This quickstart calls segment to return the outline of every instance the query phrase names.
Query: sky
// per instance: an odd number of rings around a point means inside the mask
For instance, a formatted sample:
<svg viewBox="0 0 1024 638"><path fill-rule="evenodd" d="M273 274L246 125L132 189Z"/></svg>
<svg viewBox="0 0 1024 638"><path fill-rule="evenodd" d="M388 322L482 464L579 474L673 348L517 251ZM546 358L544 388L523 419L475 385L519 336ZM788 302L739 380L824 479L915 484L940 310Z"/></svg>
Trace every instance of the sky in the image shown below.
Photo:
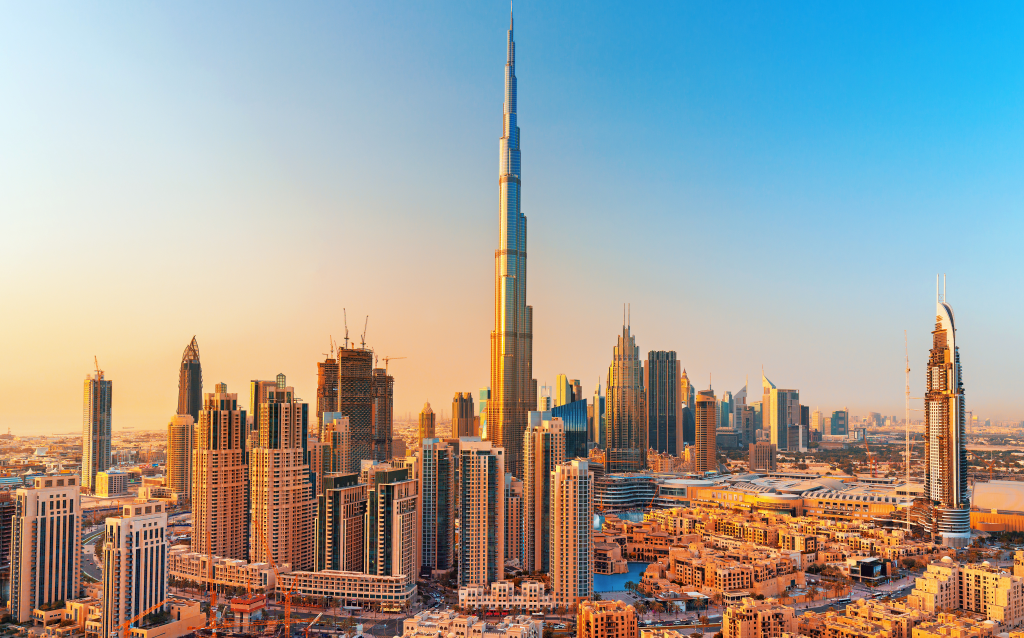
<svg viewBox="0 0 1024 638"><path fill-rule="evenodd" d="M426 401L449 416L451 396L487 385L498 223L498 162L508 4L474 2L7 3L0 24L0 286L1 430L20 434L81 431L83 381L96 358L113 384L114 428L162 428L176 409L178 365L187 342L197 335L207 390L223 381L248 402L248 380L285 374L300 396L315 403L316 363L347 328L393 362L396 414L417 413ZM755 399L761 370L780 387L800 389L801 403L826 411L904 413L904 329L908 338L913 396L921 396L934 313L936 273L947 274L947 298L956 314L968 409L985 419L1024 419L1018 385L1024 363L1020 251L1024 181L1024 7L1016 3L521 2L515 5L524 212L529 220L529 303L535 308L534 371L541 386L562 373L581 380L588 397L607 373L625 302L640 351L675 350L696 385L737 392L748 378Z"/></svg>

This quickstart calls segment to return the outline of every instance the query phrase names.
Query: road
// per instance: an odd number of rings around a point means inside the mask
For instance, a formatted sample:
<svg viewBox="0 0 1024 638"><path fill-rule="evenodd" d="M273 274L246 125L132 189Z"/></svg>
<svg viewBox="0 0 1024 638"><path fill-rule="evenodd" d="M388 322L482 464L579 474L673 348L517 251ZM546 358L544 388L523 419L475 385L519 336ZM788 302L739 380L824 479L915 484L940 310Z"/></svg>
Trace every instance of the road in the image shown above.
<svg viewBox="0 0 1024 638"><path fill-rule="evenodd" d="M102 526L90 532L83 531L82 544L81 567L82 573L87 575L99 581L102 581L102 572L100 567L95 560L94 547L95 543L103 533L103 527Z"/></svg>

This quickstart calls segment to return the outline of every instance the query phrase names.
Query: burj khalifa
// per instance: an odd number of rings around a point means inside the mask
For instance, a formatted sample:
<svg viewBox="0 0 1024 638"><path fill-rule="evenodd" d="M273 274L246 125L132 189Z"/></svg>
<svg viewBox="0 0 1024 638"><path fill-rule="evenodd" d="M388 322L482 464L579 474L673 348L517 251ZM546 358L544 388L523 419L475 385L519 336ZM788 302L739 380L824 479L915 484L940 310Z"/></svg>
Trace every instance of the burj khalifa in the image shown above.
<svg viewBox="0 0 1024 638"><path fill-rule="evenodd" d="M495 253L495 326L491 334L490 379L491 394L486 406L486 435L493 443L504 447L506 470L518 478L523 477L523 439L529 411L536 408L536 380L532 378L532 307L526 304L527 276L526 218L521 211L520 132L517 122L517 86L515 72L515 48L511 15L508 33L503 123L503 135L499 144L499 245Z"/></svg>

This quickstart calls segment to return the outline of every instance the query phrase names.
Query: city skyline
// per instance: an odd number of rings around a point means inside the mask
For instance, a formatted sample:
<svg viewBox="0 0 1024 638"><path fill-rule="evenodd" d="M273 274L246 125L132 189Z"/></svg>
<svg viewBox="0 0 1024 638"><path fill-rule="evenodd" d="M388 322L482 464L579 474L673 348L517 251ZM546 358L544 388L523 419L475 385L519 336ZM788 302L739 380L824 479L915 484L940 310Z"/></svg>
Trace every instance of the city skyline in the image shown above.
<svg viewBox="0 0 1024 638"><path fill-rule="evenodd" d="M1004 150L1018 132L998 105L1021 89L1020 74L998 66L976 81L972 98L957 98L929 85L935 128L947 144L934 160L937 140L864 96L832 118L820 115L846 93L829 82L813 83L810 123L785 122L795 142L781 143L764 116L730 107L722 121L742 121L753 142L744 144L707 114L740 91L762 90L825 68L891 102L905 90L867 81L874 62L853 70L841 62L875 32L859 22L859 35L829 47L816 40L793 45L771 60L792 70L768 74L775 85L708 79L715 70L730 78L754 61L746 44L724 63L695 46L653 38L649 67L633 68L641 41L635 20L650 23L651 12L698 34L698 44L717 34L732 43L745 30L729 26L725 9L645 8L619 24L621 43L609 23L575 6L542 9L523 3L525 42L516 74L530 87L518 109L529 124L524 143L536 185L523 204L531 219L530 303L538 308L533 377L549 385L560 372L583 381L587 395L604 370L622 301L631 301L639 350L675 350L699 389L708 374L729 389L761 369L781 387L799 388L802 401L827 413L848 405L852 413L902 414L902 329L909 330L913 395L917 396L930 340L920 326L934 271L948 271L964 324L975 414L996 419L1021 419L1012 384L1022 349L1009 322L1022 303L1006 293L1015 268L999 259L1022 222L1005 198L1018 161ZM493 151L498 66L506 53L490 35L507 24L505 5L455 11L410 11L408 16L384 25L372 8L336 7L326 21L346 33L361 29L395 48L382 62L349 55L348 45L315 68L364 91L371 75L381 86L365 95L376 105L421 86L399 67L427 35L398 46L416 21L437 32L466 31L464 44L430 46L449 96L430 89L417 99L453 140L438 147L452 173L434 167L426 204L409 205L405 193L371 194L344 176L340 187L329 184L346 169L358 175L397 155L389 135L364 169L352 158L371 149L359 135L350 154L329 152L299 134L304 146L285 147L303 162L326 158L326 167L297 175L258 151L249 164L232 156L203 176L183 168L187 153L165 133L133 138L149 129L137 118L165 88L129 89L97 69L138 31L153 36L142 62L113 66L128 79L144 77L147 64L206 100L282 126L309 98L342 99L314 92L304 77L296 80L294 95L268 114L231 102L216 86L182 80L197 62L166 54L183 33L205 52L216 39L183 23L174 9L125 15L104 25L72 10L44 34L45 9L20 8L3 32L30 52L50 44L52 54L35 57L48 76L106 79L81 103L9 60L1 67L25 102L0 107L25 130L7 130L20 163L1 178L0 210L19 212L3 221L17 241L8 258L11 339L1 345L6 386L31 400L0 406L0 431L75 433L79 405L73 388L96 355L118 387L112 428L162 428L174 407L180 347L194 333L203 342L205 380L235 387L284 371L305 401L315 401L316 367L330 335L340 342L347 307L354 334L369 313L368 343L378 354L409 357L394 363L396 415L488 385L486 334L493 322L488 255L493 248ZM224 286L194 286L215 277L240 288L239 252L207 250L213 237L238 236L238 249L274 255L261 232L287 211L295 222L274 235L290 265L281 276L318 304L316 316L282 307L255 314L223 303ZM609 272L601 266L613 246L731 225L757 239L748 256L691 245L678 263L646 254ZM961 28L969 40L958 49L968 67L993 46L1019 47L1007 38L1020 17L991 12L959 28L956 13L939 14L927 30L941 42ZM94 131L49 138L28 105L71 122L65 103L110 124L96 107L127 93L110 143L97 145ZM925 250L918 223L927 212L944 221L967 213L962 232L972 250L938 260ZM911 45L886 44L901 70L928 74L950 66L952 86L963 86L973 75L945 55L923 63ZM157 203L133 185L122 192L118 177L164 192L169 183L146 168L122 165L106 148L170 170L185 192ZM596 152L581 134L600 116L608 128L598 173L580 174L576 149ZM390 285L385 299L369 282L346 276L326 301L320 290L338 272L355 272L377 257ZM98 256L112 272L104 295L93 296L72 263ZM61 163L45 178L35 140L93 171L88 187ZM196 147L237 142L242 132L271 146L283 143L274 128L263 137L246 128L231 128ZM791 298L776 300L755 283L762 269L793 284ZM461 313L452 313L438 282L453 281L473 292ZM428 239L437 257L411 271L401 248ZM796 230L793 249L774 253L762 247L781 240L764 220L783 221ZM342 231L368 240L338 261L324 257ZM84 46L74 64L60 54L81 43L82 33L110 35L110 50ZM169 240L193 240L195 264L171 264ZM627 87L660 74L646 95L629 100L597 86ZM852 9L832 8L803 21L835 30ZM203 119L187 109L163 120L167 131L178 134ZM246 67L237 89L255 97L268 71ZM381 120L357 107L345 106L349 122L375 132ZM166 303L186 287L199 310L167 314ZM727 296L691 284L688 277L738 282ZM659 278L638 282L650 265L689 274L678 283ZM564 119L577 92L592 109L577 122ZM965 112L980 122L969 145L957 134ZM392 178L414 191L423 182L400 165ZM789 11L760 9L755 17L776 28ZM783 36L752 24L753 46ZM652 129L677 131L672 151L653 137ZM792 57L817 52L824 60L805 70ZM878 172L903 163L904 187ZM774 118L795 88L767 100ZM213 225L209 238L191 231L201 215ZM668 104L679 107L682 123L666 128ZM694 70L687 74L665 61L675 52ZM403 205L423 217L401 229ZM251 344L270 329L292 332L277 339ZM562 241L578 230L586 251ZM242 63L232 54L223 58L220 73ZM905 151L883 139L901 130ZM409 307L425 308L420 322L407 321ZM625 175L620 185L604 177L613 167ZM641 113L650 117L652 130L633 123ZM211 25L227 19L227 10L213 10ZM738 162L733 179L721 178L732 160ZM256 10L245 24L271 21ZM641 180L650 160L664 165ZM755 168L780 160L789 170ZM600 66L614 54L626 54L625 61ZM616 216L628 212L633 223L623 228ZM835 261L833 239L846 257ZM710 139L726 141L713 153ZM578 18L570 31L556 28Z"/></svg>

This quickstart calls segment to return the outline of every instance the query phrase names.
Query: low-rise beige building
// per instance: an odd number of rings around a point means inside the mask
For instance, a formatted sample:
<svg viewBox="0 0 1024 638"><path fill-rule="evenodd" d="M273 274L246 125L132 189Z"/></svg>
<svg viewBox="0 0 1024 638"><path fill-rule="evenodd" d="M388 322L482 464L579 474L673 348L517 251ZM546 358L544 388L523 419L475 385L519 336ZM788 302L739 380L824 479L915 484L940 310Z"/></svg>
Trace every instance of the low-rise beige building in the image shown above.
<svg viewBox="0 0 1024 638"><path fill-rule="evenodd" d="M780 638L784 632L796 632L796 617L793 608L781 605L775 599L757 600L745 597L739 605L725 608L722 621L722 630L723 638Z"/></svg>
<svg viewBox="0 0 1024 638"><path fill-rule="evenodd" d="M543 631L543 623L529 616L508 616L498 623L482 621L477 616L468 616L449 611L438 612L422 611L414 616L404 620L402 636L406 638L541 638Z"/></svg>
<svg viewBox="0 0 1024 638"><path fill-rule="evenodd" d="M953 614L943 613L938 615L936 619L921 623L914 628L912 638L988 638L995 635L999 630L999 624L992 620L980 620L964 617L959 617Z"/></svg>
<svg viewBox="0 0 1024 638"><path fill-rule="evenodd" d="M620 601L585 601L580 604L577 613L577 638L638 638L638 621L635 608Z"/></svg>
<svg viewBox="0 0 1024 638"><path fill-rule="evenodd" d="M545 593L545 586L541 581L523 580L518 590L512 581L505 580L485 585L466 586L458 588L459 607L472 610L494 610L517 611L532 613L552 610L556 607L555 596L551 593Z"/></svg>
<svg viewBox="0 0 1024 638"><path fill-rule="evenodd" d="M948 610L962 610L977 613L1000 624L1004 629L1016 628L1024 624L1024 577L1014 575L988 563L961 565L947 556L930 564L923 576L916 579L915 587L907 600L907 605L933 614Z"/></svg>
<svg viewBox="0 0 1024 638"><path fill-rule="evenodd" d="M254 591L265 592L273 590L276 584L274 569L269 563L248 563L242 560L212 556L213 582L222 586L248 588ZM178 545L171 548L168 553L168 574L172 583L189 584L205 586L210 583L210 559L206 555L191 551L188 545ZM283 574L291 571L290 565L285 564L278 567L278 572Z"/></svg>
<svg viewBox="0 0 1024 638"><path fill-rule="evenodd" d="M418 590L414 580L402 575L389 576L334 570L324 570L319 572L299 571L280 574L277 590L281 592L289 591L298 596L330 597L334 600L345 601L350 604L368 605L375 608L398 610L409 605Z"/></svg>

